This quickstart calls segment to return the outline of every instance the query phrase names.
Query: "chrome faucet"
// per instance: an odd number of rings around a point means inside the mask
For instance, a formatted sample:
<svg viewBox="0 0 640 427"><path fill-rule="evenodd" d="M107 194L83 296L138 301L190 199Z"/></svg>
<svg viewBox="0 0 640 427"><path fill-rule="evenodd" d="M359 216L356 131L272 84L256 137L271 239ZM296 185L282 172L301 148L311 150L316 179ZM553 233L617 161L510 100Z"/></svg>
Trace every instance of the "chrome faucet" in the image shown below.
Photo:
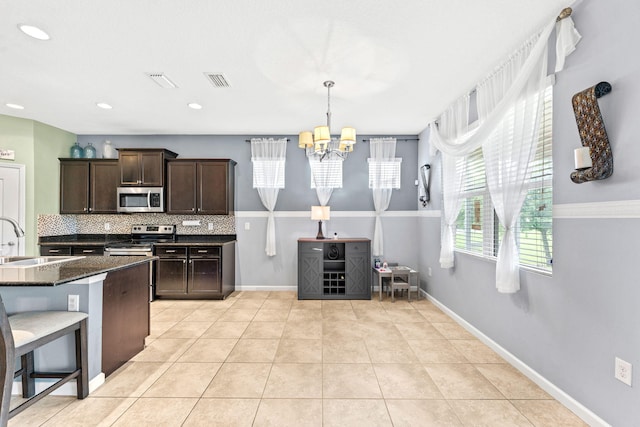
<svg viewBox="0 0 640 427"><path fill-rule="evenodd" d="M17 238L23 237L25 234L24 230L21 228L17 221L9 217L1 217L0 215L0 220L2 220L8 222L13 226L14 230L15 233Z"/></svg>

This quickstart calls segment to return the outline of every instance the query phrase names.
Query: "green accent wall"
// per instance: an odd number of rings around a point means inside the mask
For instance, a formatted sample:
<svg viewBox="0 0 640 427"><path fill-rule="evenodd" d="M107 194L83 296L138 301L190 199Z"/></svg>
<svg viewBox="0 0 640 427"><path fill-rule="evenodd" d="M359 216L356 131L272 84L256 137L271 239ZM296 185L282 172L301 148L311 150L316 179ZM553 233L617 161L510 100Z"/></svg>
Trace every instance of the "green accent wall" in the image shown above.
<svg viewBox="0 0 640 427"><path fill-rule="evenodd" d="M26 255L38 255L37 238L37 215L42 214L55 214L59 212L59 157L68 157L69 148L77 139L76 135L66 131L32 120L0 115L0 148L15 150L15 161L0 160L0 162L7 162L25 165L26 184L25 237Z"/></svg>

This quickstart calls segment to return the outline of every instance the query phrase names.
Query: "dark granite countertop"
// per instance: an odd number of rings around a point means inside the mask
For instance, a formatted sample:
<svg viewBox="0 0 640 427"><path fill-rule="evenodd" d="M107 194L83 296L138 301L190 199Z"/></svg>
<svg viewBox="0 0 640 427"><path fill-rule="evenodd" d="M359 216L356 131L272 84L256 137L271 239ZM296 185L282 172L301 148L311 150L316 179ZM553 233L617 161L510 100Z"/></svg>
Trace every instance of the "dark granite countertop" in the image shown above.
<svg viewBox="0 0 640 427"><path fill-rule="evenodd" d="M131 240L131 235L127 234L77 234L75 235L45 236L39 237L38 245L43 246L58 246L62 245L77 246L86 246L107 245L111 243L124 242ZM203 245L221 245L236 241L236 235L175 235L175 242L169 242L157 243L156 245L174 246L187 244L196 246Z"/></svg>
<svg viewBox="0 0 640 427"><path fill-rule="evenodd" d="M77 258L69 261L47 265L26 268L10 267L0 267L0 286L55 286L96 275L122 269L156 260L157 257L123 256L112 257L106 256L89 256L87 257L73 257Z"/></svg>

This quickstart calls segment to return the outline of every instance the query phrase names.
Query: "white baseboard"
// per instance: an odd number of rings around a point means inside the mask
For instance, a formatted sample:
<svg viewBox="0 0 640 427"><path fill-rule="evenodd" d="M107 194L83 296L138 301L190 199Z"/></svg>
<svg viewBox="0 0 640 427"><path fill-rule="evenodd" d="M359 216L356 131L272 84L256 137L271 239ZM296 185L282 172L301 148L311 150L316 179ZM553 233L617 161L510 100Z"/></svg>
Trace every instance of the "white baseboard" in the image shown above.
<svg viewBox="0 0 640 427"><path fill-rule="evenodd" d="M469 332L497 353L513 366L566 407L591 426L611 427L611 426L583 405L541 375L522 361L488 337L476 328L429 294L425 292L426 298L448 315Z"/></svg>
<svg viewBox="0 0 640 427"><path fill-rule="evenodd" d="M236 285L235 288L236 291L297 291L298 288L297 285L267 286L245 285Z"/></svg>
<svg viewBox="0 0 640 427"><path fill-rule="evenodd" d="M54 391L49 395L68 396L77 396L76 380L71 380L64 384ZM105 374L102 372L89 381L89 393L91 393L101 386L105 381ZM36 393L40 393L53 384L56 380L37 379L35 385ZM22 395L22 386L20 380L14 381L12 389L12 395Z"/></svg>

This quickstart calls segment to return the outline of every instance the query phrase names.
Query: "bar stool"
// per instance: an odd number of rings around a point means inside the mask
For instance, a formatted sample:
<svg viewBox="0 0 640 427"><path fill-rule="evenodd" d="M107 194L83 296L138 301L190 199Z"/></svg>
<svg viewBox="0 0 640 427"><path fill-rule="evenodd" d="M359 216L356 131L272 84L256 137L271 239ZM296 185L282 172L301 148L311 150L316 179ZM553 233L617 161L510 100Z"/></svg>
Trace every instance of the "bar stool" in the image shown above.
<svg viewBox="0 0 640 427"><path fill-rule="evenodd" d="M0 382L2 386L0 390L0 427L6 427L10 419L72 379L76 379L78 400L88 396L87 324L88 314L80 312L54 311L43 311L25 312L8 316L0 296L0 357ZM34 350L73 331L75 335L76 368L71 372L34 372ZM21 376L23 397L28 399L10 411L11 392L14 378ZM56 378L60 379L39 393L35 393L35 378ZM20 358L20 370L14 371L17 358Z"/></svg>

